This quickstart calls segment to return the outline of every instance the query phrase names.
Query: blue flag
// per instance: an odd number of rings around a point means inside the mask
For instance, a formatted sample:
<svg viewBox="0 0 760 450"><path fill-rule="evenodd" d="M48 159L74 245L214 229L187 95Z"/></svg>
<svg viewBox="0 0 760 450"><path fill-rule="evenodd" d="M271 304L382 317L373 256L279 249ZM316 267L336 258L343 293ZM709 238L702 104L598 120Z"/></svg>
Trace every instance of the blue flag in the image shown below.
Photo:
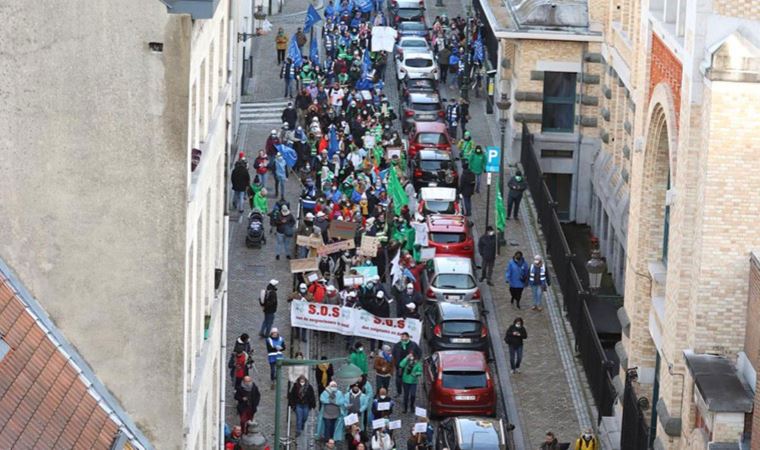
<svg viewBox="0 0 760 450"><path fill-rule="evenodd" d="M315 37L315 38L311 40L310 49L310 55L309 55L311 62L313 66L317 66L320 64L319 61L318 37Z"/></svg>
<svg viewBox="0 0 760 450"><path fill-rule="evenodd" d="M339 145L337 137L337 132L335 127L331 126L329 133L328 153L328 157L332 160L333 155L337 153L339 149Z"/></svg>
<svg viewBox="0 0 760 450"><path fill-rule="evenodd" d="M318 12L311 3L306 13L306 17L304 25L303 30L306 33L310 32L314 24L322 20L322 19Z"/></svg>
<svg viewBox="0 0 760 450"><path fill-rule="evenodd" d="M336 15L335 7L334 7L332 3L330 3L325 7L324 16L327 19L332 17Z"/></svg>
<svg viewBox="0 0 760 450"><path fill-rule="evenodd" d="M368 49L365 49L361 68L362 72L361 73L362 79L368 79L369 77L369 73L371 69L372 66L369 53L370 53Z"/></svg>
<svg viewBox="0 0 760 450"><path fill-rule="evenodd" d="M303 59L301 53L301 52L296 39L296 35L294 34L291 39L288 48L288 57L290 57L296 67L300 67L303 63Z"/></svg>
<svg viewBox="0 0 760 450"><path fill-rule="evenodd" d="M285 145L281 144L277 144L276 147L277 149L283 156L287 165L292 169L295 165L297 161L297 155L294 149Z"/></svg>
<svg viewBox="0 0 760 450"><path fill-rule="evenodd" d="M478 62L483 62L484 58L484 47L480 31L476 40L474 43L474 54L473 59Z"/></svg>
<svg viewBox="0 0 760 450"><path fill-rule="evenodd" d="M356 5L361 12L364 13L368 13L372 11L373 11L374 6L372 0L357 0Z"/></svg>

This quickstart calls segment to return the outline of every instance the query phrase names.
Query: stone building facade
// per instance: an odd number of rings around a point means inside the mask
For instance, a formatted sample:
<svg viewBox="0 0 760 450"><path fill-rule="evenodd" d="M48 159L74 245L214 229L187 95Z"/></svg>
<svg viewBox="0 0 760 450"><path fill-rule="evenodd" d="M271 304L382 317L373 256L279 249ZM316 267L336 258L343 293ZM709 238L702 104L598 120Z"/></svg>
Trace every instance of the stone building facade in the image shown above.
<svg viewBox="0 0 760 450"><path fill-rule="evenodd" d="M226 0L142 0L94 3L77 0L58 4L25 2L0 10L0 18L6 25L0 32L0 145L3 149L0 168L0 231L0 257L24 284L36 301L143 435L135 447L214 449L221 443L224 411L227 237L226 190L233 132L231 124L239 87L239 3Z"/></svg>

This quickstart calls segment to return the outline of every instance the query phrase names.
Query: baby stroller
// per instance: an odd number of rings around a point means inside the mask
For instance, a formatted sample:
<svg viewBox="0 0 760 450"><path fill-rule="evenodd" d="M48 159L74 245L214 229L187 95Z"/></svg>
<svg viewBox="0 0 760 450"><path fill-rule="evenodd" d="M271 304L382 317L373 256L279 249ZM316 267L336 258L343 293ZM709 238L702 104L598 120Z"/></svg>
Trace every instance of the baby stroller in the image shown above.
<svg viewBox="0 0 760 450"><path fill-rule="evenodd" d="M261 248L261 245L266 243L266 239L264 231L264 216L259 210L253 210L249 215L249 220L247 230L245 243L247 248Z"/></svg>

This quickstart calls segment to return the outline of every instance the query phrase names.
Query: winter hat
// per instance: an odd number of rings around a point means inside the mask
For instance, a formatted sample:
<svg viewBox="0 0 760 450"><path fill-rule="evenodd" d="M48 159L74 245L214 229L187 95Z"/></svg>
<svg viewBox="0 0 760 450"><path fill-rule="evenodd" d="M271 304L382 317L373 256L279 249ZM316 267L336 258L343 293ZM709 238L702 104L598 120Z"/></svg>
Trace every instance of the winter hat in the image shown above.
<svg viewBox="0 0 760 450"><path fill-rule="evenodd" d="M286 205L283 205L280 210L282 215L285 216L289 215L290 213L290 211Z"/></svg>
<svg viewBox="0 0 760 450"><path fill-rule="evenodd" d="M245 153L244 152L240 152L239 154L239 158L242 159L246 158L245 157Z"/></svg>
<svg viewBox="0 0 760 450"><path fill-rule="evenodd" d="M271 279L269 283L270 284L274 286L277 286L279 283L279 281L275 279Z"/></svg>
<svg viewBox="0 0 760 450"><path fill-rule="evenodd" d="M376 297L381 299L384 298L384 291L378 291L376 295Z"/></svg>
<svg viewBox="0 0 760 450"><path fill-rule="evenodd" d="M413 310L417 307L416 306L413 302L410 302L405 305L408 309Z"/></svg>
<svg viewBox="0 0 760 450"><path fill-rule="evenodd" d="M334 286L330 285L328 285L326 289L328 293L329 292L335 292L336 290L336 288Z"/></svg>
<svg viewBox="0 0 760 450"><path fill-rule="evenodd" d="M308 220L312 220L314 219L314 215L310 212L306 214L305 218Z"/></svg>
<svg viewBox="0 0 760 450"><path fill-rule="evenodd" d="M279 333L279 332L278 328L274 327L270 329L270 335L275 333Z"/></svg>

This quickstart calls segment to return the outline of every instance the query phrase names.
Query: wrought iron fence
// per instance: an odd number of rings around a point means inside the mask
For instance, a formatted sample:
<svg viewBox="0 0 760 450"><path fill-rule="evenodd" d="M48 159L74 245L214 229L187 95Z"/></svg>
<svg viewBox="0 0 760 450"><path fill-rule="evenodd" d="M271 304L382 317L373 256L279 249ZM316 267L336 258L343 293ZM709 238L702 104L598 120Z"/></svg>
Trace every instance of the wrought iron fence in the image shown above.
<svg viewBox="0 0 760 450"><path fill-rule="evenodd" d="M612 415L616 393L612 380L613 372L617 366L615 362L608 360L597 333L587 306L587 298L593 295L585 290L578 273L576 257L571 251L556 212L557 203L553 199L546 183L533 147L533 138L526 125L522 124L521 163L526 180L537 211L538 220L544 233L548 253L563 296L565 311L575 337L576 345L597 407L599 420L604 416Z"/></svg>
<svg viewBox="0 0 760 450"><path fill-rule="evenodd" d="M631 375L627 373L626 377L625 386L623 397L623 413L621 429L621 450L639 450L649 448L649 429L642 410L639 404L637 395L632 384Z"/></svg>

